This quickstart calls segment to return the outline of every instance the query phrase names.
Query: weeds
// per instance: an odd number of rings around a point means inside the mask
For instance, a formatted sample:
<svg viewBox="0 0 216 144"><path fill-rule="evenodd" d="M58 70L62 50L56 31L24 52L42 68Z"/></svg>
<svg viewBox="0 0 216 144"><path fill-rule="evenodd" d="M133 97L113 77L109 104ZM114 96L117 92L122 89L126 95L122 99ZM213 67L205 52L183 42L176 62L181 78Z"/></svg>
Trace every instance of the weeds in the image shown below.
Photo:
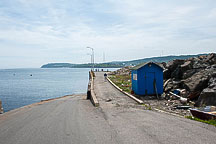
<svg viewBox="0 0 216 144"><path fill-rule="evenodd" d="M124 91L130 93L131 91L131 79L130 75L117 75L109 77L113 82L114 83L120 88Z"/></svg>
<svg viewBox="0 0 216 144"><path fill-rule="evenodd" d="M185 116L185 118L186 118L197 121L205 123L216 126L216 120L202 120L198 118L190 116Z"/></svg>
<svg viewBox="0 0 216 144"><path fill-rule="evenodd" d="M152 110L152 107L151 106L146 104L142 104L145 108L147 110Z"/></svg>

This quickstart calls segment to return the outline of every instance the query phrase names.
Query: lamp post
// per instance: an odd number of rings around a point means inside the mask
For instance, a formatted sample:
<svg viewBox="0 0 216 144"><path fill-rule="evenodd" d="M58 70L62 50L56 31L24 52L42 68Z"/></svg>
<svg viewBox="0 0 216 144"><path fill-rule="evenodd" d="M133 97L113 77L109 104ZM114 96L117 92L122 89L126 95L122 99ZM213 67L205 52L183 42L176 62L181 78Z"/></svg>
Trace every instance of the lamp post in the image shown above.
<svg viewBox="0 0 216 144"><path fill-rule="evenodd" d="M90 47L85 47L92 50L92 62L93 66L92 64L93 69L92 67L93 71L94 71L94 49Z"/></svg>
<svg viewBox="0 0 216 144"><path fill-rule="evenodd" d="M92 64L92 54L88 53L86 54L91 56L91 66ZM92 71L92 68L91 69Z"/></svg>

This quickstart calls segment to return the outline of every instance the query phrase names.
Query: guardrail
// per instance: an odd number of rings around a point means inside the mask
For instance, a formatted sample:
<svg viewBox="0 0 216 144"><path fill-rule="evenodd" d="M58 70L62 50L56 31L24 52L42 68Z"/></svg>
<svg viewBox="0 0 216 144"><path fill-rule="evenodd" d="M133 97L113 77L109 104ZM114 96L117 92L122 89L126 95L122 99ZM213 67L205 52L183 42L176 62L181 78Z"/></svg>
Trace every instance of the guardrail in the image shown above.
<svg viewBox="0 0 216 144"><path fill-rule="evenodd" d="M99 103L94 92L94 79L95 75L93 71L90 71L89 74L89 80L87 92L87 99L91 99L90 100L94 106L98 107L99 105Z"/></svg>

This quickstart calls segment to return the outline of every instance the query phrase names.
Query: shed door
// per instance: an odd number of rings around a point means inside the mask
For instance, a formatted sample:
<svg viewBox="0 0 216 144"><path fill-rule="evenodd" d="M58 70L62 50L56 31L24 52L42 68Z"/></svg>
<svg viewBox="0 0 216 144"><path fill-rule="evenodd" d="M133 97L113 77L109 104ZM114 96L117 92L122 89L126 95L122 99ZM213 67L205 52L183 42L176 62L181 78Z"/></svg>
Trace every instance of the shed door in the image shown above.
<svg viewBox="0 0 216 144"><path fill-rule="evenodd" d="M145 89L146 87L145 93L146 95L150 95L154 94L154 87L155 73L153 72L147 72L146 74L145 85Z"/></svg>

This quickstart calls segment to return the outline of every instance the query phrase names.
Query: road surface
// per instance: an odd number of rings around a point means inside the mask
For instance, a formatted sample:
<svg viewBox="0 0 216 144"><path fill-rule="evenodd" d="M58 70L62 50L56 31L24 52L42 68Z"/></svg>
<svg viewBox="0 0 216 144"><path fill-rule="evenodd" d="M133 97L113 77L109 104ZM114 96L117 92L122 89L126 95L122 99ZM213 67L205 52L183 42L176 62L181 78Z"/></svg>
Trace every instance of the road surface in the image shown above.
<svg viewBox="0 0 216 144"><path fill-rule="evenodd" d="M216 127L184 118L182 118L163 113L156 112L151 110L144 110L137 105L137 103L122 93L112 86L109 82L104 80L104 72L97 72L95 80L95 92L100 104L100 109L104 114L104 118L109 124L115 132L115 136L117 143L147 143L145 144L153 143L168 144L172 143L176 143L183 144L183 143L190 144L210 144L215 143L216 137Z"/></svg>
<svg viewBox="0 0 216 144"><path fill-rule="evenodd" d="M88 144L113 144L152 143L187 143L192 144L211 143L215 143L216 132L216 128L213 126L190 120L148 110L143 110L132 100L118 91L108 82L103 80L103 73L96 73L95 86L95 91L101 107L96 108L87 100L85 100L86 95L74 95L35 104L8 112L0 116L0 144Z"/></svg>

